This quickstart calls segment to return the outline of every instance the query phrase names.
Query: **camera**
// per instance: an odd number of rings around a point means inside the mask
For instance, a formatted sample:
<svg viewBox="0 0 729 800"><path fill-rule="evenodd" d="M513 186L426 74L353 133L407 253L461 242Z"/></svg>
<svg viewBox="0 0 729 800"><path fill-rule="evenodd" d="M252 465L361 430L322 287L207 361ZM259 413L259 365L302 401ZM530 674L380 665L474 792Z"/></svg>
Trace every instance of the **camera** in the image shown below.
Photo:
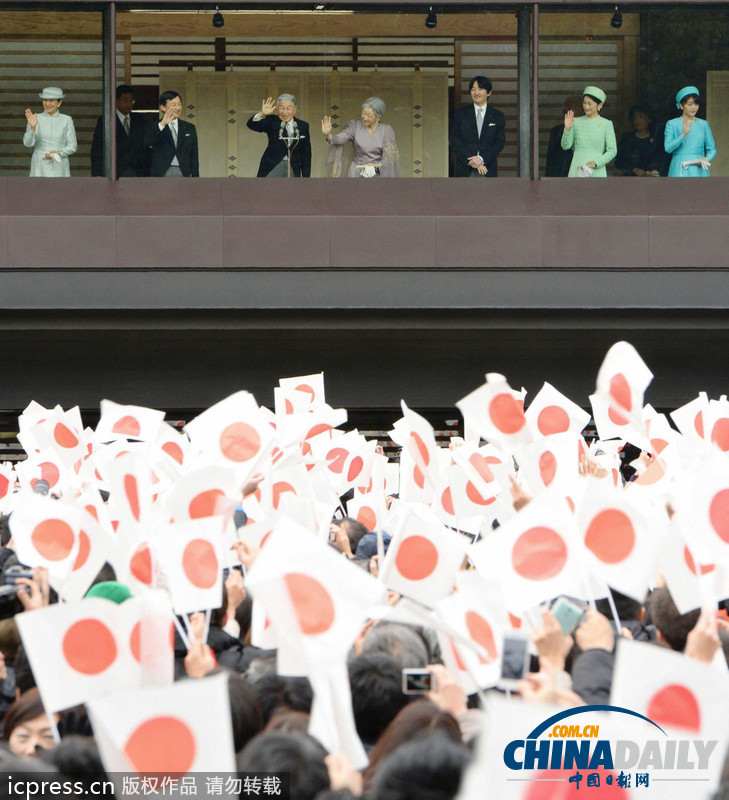
<svg viewBox="0 0 729 800"><path fill-rule="evenodd" d="M428 669L407 668L402 669L402 692L405 694L423 694L431 691L435 691L437 687L436 677Z"/></svg>

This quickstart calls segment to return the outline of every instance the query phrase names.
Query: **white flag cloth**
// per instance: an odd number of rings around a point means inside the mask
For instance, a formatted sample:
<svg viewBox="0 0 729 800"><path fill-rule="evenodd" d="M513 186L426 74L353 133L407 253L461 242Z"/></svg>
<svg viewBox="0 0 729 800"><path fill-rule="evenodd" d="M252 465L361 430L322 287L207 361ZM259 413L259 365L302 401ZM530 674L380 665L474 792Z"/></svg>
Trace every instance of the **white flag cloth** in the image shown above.
<svg viewBox="0 0 729 800"><path fill-rule="evenodd" d="M164 497L164 505L174 520L180 522L216 516L232 517L236 502L240 499L241 487L233 470L218 466L208 466L193 470L184 475Z"/></svg>
<svg viewBox="0 0 729 800"><path fill-rule="evenodd" d="M526 410L525 417L538 436L549 436L560 433L571 432L575 434L580 434L590 420L590 415L579 406L564 395L549 383L545 382Z"/></svg>
<svg viewBox="0 0 729 800"><path fill-rule="evenodd" d="M101 416L95 432L95 440L100 443L130 439L140 440L150 442L155 441L164 419L165 412L154 409L130 405L121 405L109 400L101 400Z"/></svg>
<svg viewBox="0 0 729 800"><path fill-rule="evenodd" d="M578 470L579 464L579 444L582 437L570 431L563 433L556 433L529 443L516 449L515 455L519 468L519 480L525 481L530 493L537 494L549 490L569 496L573 495L575 482L582 480Z"/></svg>
<svg viewBox="0 0 729 800"><path fill-rule="evenodd" d="M91 702L87 705L104 766L108 773L134 772L140 775L155 773L179 777L189 773L207 772L211 774L236 773L227 675L216 675L204 679L178 682L168 687L125 692Z"/></svg>
<svg viewBox="0 0 729 800"><path fill-rule="evenodd" d="M696 398L683 406L671 412L670 416L683 436L695 444L705 445L705 421L709 411L709 400L706 392L700 392Z"/></svg>
<svg viewBox="0 0 729 800"><path fill-rule="evenodd" d="M617 342L608 351L598 373L596 392L608 401L608 416L616 425L621 425L630 420L639 429L642 424L641 415L645 390L653 379L653 375L633 346L626 342Z"/></svg>
<svg viewBox="0 0 729 800"><path fill-rule="evenodd" d="M511 389L503 376L494 373L487 375L487 382L479 388L457 402L456 405L462 413L467 424L483 438L508 451L515 444L529 441L532 437L523 409L522 394Z"/></svg>
<svg viewBox="0 0 729 800"><path fill-rule="evenodd" d="M290 378L283 378L279 379L280 392L276 394L276 416L292 414L298 412L311 412L323 406L325 402L324 372ZM283 408L279 408L279 401L283 401Z"/></svg>
<svg viewBox="0 0 729 800"><path fill-rule="evenodd" d="M16 621L46 710L52 712L71 707L92 699L141 685L141 674L139 640L143 605L141 599L133 598L120 605L103 598L87 598L77 602L57 604L17 615ZM136 637L136 656L133 648Z"/></svg>

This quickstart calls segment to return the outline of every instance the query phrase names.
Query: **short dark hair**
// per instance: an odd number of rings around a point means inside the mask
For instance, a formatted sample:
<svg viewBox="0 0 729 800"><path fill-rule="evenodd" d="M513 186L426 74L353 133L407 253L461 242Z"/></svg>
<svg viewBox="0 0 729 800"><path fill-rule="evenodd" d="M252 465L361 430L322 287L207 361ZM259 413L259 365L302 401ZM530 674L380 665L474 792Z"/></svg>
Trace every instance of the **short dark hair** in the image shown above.
<svg viewBox="0 0 729 800"><path fill-rule="evenodd" d="M477 84L480 88L485 89L489 94L492 90L492 84L490 80L485 76L481 75L477 75L470 80L468 88L470 92L474 85Z"/></svg>
<svg viewBox="0 0 729 800"><path fill-rule="evenodd" d="M123 94L134 94L134 90L131 86L124 84L120 84L116 89L116 100L119 100Z"/></svg>
<svg viewBox="0 0 729 800"><path fill-rule="evenodd" d="M604 104L604 101L597 97L588 93L584 93L583 98L588 97L594 101L597 105L600 105Z"/></svg>
<svg viewBox="0 0 729 800"><path fill-rule="evenodd" d="M173 90L169 90L162 93L159 98L159 106L166 106L168 102L172 100L177 97L180 97L179 93Z"/></svg>
<svg viewBox="0 0 729 800"><path fill-rule="evenodd" d="M276 709L282 708L309 713L313 699L313 692L308 678L302 677L285 677L274 673L270 673L260 678L252 684L259 701L266 725Z"/></svg>
<svg viewBox="0 0 729 800"><path fill-rule="evenodd" d="M24 723L40 716L45 716L45 710L38 689L34 687L24 692L20 697L11 704L5 716L3 723L2 740L6 742L9 740L11 734L15 728Z"/></svg>
<svg viewBox="0 0 729 800"><path fill-rule="evenodd" d="M681 652L685 649L688 635L695 626L699 618L701 612L699 608L693 610L685 614L680 614L667 587L663 586L655 589L647 601L652 621L671 649Z"/></svg>
<svg viewBox="0 0 729 800"><path fill-rule="evenodd" d="M410 702L411 696L403 694L401 669L393 657L384 653L374 653L357 656L349 665L349 673L352 697L352 703L356 729L364 745L373 745L402 708Z"/></svg>
<svg viewBox="0 0 729 800"><path fill-rule="evenodd" d="M637 104L630 107L628 111L628 115L632 123L635 113L641 112L646 115L650 119L652 119L652 115L648 107L642 104Z"/></svg>
<svg viewBox="0 0 729 800"><path fill-rule="evenodd" d="M700 100L699 94L694 93L683 96L679 102L679 105L682 106L687 102L692 99L698 104Z"/></svg>
<svg viewBox="0 0 729 800"><path fill-rule="evenodd" d="M264 724L263 715L257 695L250 683L242 675L232 672L228 672L228 689L230 704L235 752L240 752L251 739L263 730Z"/></svg>

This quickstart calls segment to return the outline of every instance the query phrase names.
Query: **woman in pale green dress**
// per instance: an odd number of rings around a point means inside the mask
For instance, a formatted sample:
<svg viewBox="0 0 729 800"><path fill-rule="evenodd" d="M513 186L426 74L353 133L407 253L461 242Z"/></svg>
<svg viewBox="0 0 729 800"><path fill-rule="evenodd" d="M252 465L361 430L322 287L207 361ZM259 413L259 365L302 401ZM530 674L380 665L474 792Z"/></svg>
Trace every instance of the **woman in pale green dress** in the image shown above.
<svg viewBox="0 0 729 800"><path fill-rule="evenodd" d="M573 110L569 110L564 117L564 131L561 141L562 149L569 150L575 147L568 177L606 177L606 165L614 159L617 153L617 144L613 123L598 114L606 99L605 93L597 86L587 86L583 93L583 102L584 116L575 118Z"/></svg>

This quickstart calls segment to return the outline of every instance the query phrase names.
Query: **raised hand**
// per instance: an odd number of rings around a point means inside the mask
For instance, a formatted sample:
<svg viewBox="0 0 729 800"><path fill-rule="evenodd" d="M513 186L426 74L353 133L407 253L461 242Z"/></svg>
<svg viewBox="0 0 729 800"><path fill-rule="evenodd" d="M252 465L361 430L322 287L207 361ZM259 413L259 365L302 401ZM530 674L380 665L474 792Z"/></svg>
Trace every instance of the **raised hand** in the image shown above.
<svg viewBox="0 0 729 800"><path fill-rule="evenodd" d="M24 111L26 120L30 126L32 131L34 132L37 126L38 120L37 114L35 114L28 108Z"/></svg>
<svg viewBox="0 0 729 800"><path fill-rule="evenodd" d="M324 116L321 123L321 129L323 134L328 140L331 138L332 130L332 122L330 116Z"/></svg>
<svg viewBox="0 0 729 800"><path fill-rule="evenodd" d="M261 112L260 112L262 116L267 116L273 114L276 110L276 104L271 96L262 101Z"/></svg>
<svg viewBox="0 0 729 800"><path fill-rule="evenodd" d="M564 119L564 126L567 131L571 130L573 126L574 122L574 110L570 110L565 113Z"/></svg>

